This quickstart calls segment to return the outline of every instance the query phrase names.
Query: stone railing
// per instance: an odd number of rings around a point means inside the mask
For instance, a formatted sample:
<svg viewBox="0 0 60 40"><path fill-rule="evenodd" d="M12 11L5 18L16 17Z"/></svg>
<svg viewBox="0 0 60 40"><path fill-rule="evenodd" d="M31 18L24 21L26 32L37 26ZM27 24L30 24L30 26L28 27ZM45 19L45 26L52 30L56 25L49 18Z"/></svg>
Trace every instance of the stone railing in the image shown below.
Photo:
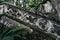
<svg viewBox="0 0 60 40"><path fill-rule="evenodd" d="M44 16L43 16L30 12L17 7L10 4L5 3L1 3L0 5L3 5L3 9L2 7L3 11L1 13L6 16L13 19L14 20L18 21L18 22L30 27L34 29L35 30L41 30L46 33L49 34L53 35L58 38L60 38L59 34L60 35L59 31L60 33L60 24L59 23L48 18Z"/></svg>

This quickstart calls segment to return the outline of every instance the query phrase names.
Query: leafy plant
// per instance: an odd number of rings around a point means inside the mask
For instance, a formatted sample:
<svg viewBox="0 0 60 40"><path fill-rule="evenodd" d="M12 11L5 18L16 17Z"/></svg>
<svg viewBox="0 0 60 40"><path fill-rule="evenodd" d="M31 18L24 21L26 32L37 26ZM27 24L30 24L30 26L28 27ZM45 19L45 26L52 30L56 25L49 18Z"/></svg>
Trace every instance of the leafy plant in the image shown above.
<svg viewBox="0 0 60 40"><path fill-rule="evenodd" d="M3 33L3 34L0 38L0 40L14 40L14 36L16 36L21 34L24 35L22 34L27 34L28 31L26 29L27 27L23 25L19 26L10 28L10 30L5 33ZM9 29L8 27L7 29Z"/></svg>

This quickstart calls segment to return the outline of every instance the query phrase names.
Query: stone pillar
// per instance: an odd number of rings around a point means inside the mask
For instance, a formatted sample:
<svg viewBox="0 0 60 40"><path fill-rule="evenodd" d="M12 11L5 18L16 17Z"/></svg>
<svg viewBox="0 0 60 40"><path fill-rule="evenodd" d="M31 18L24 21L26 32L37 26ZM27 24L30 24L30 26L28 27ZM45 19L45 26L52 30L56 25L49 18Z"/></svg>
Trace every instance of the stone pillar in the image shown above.
<svg viewBox="0 0 60 40"><path fill-rule="evenodd" d="M0 5L0 14L3 14L3 5Z"/></svg>

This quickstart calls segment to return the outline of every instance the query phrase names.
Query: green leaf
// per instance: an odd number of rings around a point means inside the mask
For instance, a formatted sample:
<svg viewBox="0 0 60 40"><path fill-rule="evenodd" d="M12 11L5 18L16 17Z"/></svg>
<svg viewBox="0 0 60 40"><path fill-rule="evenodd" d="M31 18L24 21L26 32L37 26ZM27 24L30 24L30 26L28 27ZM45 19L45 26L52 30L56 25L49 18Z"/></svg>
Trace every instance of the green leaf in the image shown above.
<svg viewBox="0 0 60 40"><path fill-rule="evenodd" d="M29 5L31 7L35 7L34 3L30 2Z"/></svg>
<svg viewBox="0 0 60 40"><path fill-rule="evenodd" d="M25 32L27 27L23 25L19 26L18 26L14 28L10 28L12 29L8 31L4 36L8 36L18 34L22 31L24 32L24 30Z"/></svg>
<svg viewBox="0 0 60 40"><path fill-rule="evenodd" d="M27 32L26 28L28 28L24 25L19 26L10 28L12 29L10 30L5 34L4 33L3 38L2 36L0 40L13 40L13 37L18 35L21 34L26 34L24 32L26 31Z"/></svg>
<svg viewBox="0 0 60 40"><path fill-rule="evenodd" d="M7 36L5 37L4 37L0 40L13 40L13 37L11 36Z"/></svg>

